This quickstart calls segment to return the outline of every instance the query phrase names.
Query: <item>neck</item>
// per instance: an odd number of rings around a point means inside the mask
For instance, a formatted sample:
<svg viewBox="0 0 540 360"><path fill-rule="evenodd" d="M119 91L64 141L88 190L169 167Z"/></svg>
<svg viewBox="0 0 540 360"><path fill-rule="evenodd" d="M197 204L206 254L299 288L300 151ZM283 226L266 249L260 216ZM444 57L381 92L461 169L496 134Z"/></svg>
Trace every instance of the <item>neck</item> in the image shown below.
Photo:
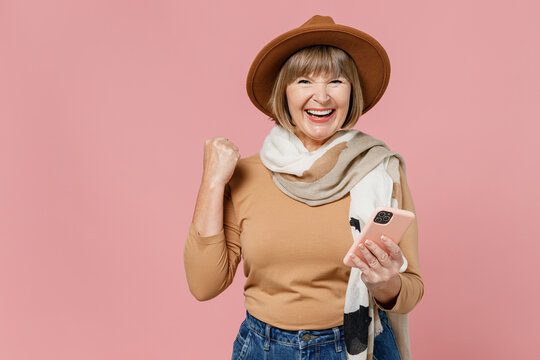
<svg viewBox="0 0 540 360"><path fill-rule="evenodd" d="M300 132L295 134L301 141L306 149L310 152L314 151L320 148L330 137L327 138L322 140L315 140L311 138Z"/></svg>

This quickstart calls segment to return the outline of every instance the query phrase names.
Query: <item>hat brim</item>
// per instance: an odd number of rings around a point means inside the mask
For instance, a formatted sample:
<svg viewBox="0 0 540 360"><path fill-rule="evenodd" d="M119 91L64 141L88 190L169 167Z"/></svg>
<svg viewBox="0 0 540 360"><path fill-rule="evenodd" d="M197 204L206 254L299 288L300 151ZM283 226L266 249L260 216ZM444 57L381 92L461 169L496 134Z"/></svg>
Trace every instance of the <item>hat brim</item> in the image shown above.
<svg viewBox="0 0 540 360"><path fill-rule="evenodd" d="M365 113L377 103L384 93L389 83L390 71L390 62L387 53L377 40L362 31L347 26L336 24L313 27L305 26L291 30L279 36L267 44L258 54L252 64L248 73L246 87L249 98L260 111L273 118L273 115L266 104L270 98L274 83L281 67L292 54L305 47L316 45L329 45L342 49L352 57L358 69L364 101L363 113Z"/></svg>

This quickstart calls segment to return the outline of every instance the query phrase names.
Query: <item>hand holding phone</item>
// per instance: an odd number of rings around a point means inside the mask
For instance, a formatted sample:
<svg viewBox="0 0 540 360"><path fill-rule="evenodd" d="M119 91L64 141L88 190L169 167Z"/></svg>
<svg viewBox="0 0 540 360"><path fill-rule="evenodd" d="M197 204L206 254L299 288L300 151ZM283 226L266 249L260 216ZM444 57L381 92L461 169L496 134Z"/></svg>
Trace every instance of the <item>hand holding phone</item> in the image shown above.
<svg viewBox="0 0 540 360"><path fill-rule="evenodd" d="M415 218L415 214L410 211L387 207L377 207L374 211L369 221L361 231L359 235L343 259L344 264L351 267L356 266L351 258L351 254L355 255L367 264L367 262L358 247L362 243L368 239L377 244L380 248L389 253L380 236L384 235L392 239L397 245L400 241L404 234Z"/></svg>

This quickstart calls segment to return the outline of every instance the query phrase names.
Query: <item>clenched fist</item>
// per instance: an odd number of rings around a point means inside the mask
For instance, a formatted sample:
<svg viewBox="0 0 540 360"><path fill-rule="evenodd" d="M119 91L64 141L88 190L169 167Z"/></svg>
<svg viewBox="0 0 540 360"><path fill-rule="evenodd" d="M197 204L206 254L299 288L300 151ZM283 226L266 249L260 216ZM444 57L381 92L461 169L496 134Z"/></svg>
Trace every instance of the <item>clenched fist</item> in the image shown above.
<svg viewBox="0 0 540 360"><path fill-rule="evenodd" d="M204 147L203 174L203 182L213 185L224 186L228 183L234 172L237 163L240 158L239 149L228 139L222 136L206 139Z"/></svg>

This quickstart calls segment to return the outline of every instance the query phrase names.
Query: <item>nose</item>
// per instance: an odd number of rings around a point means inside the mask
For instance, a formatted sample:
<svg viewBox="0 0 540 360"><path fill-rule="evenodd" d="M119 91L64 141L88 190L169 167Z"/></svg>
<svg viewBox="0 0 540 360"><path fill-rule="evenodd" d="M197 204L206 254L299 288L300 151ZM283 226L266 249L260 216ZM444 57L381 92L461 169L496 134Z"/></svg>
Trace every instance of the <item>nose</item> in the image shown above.
<svg viewBox="0 0 540 360"><path fill-rule="evenodd" d="M316 101L320 103L326 103L329 99L329 95L327 91L326 86L325 84L318 84L318 85L314 87L314 92L312 98Z"/></svg>

